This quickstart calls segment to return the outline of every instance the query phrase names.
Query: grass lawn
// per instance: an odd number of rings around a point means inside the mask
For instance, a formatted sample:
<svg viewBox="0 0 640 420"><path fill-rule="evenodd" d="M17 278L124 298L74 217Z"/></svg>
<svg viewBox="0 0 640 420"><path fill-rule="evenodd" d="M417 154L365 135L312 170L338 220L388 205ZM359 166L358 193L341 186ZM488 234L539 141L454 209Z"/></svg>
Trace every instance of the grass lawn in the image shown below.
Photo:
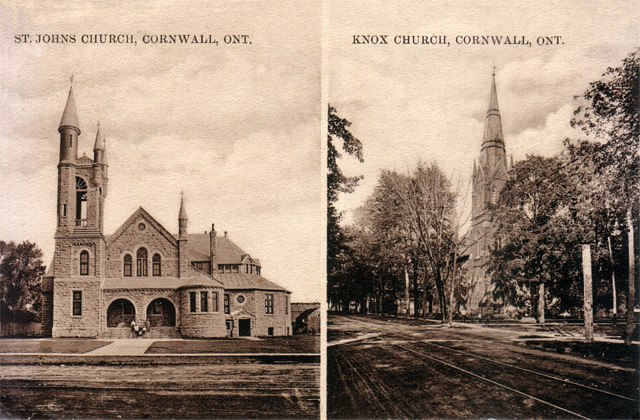
<svg viewBox="0 0 640 420"><path fill-rule="evenodd" d="M0 353L63 353L80 354L88 352L104 346L111 342L92 339L31 339L27 338L23 339L4 338L0 340Z"/></svg>
<svg viewBox="0 0 640 420"><path fill-rule="evenodd" d="M186 354L191 353L195 354L202 353L320 353L320 336L315 336L296 336L263 338L259 340L233 339L211 339L191 340L169 341L157 341L152 344L146 352L146 354L154 354L173 353Z"/></svg>
<svg viewBox="0 0 640 420"><path fill-rule="evenodd" d="M572 354L582 358L594 359L614 364L628 368L638 369L638 362L640 359L640 348L636 345L627 346L621 343L598 342L588 343L581 341L540 341L533 340L525 342L526 347L541 349L548 351L554 351L558 353Z"/></svg>

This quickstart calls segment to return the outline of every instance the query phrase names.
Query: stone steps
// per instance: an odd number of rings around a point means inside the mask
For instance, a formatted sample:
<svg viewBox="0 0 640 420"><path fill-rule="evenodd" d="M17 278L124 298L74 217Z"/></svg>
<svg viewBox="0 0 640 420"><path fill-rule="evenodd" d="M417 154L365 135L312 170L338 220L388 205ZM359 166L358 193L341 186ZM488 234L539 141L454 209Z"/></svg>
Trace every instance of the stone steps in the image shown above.
<svg viewBox="0 0 640 420"><path fill-rule="evenodd" d="M159 339L182 338L180 332L173 327L156 327L147 332L142 336L138 337L134 335L130 328L109 328L101 334L101 338L106 339L130 339L134 338L149 339Z"/></svg>

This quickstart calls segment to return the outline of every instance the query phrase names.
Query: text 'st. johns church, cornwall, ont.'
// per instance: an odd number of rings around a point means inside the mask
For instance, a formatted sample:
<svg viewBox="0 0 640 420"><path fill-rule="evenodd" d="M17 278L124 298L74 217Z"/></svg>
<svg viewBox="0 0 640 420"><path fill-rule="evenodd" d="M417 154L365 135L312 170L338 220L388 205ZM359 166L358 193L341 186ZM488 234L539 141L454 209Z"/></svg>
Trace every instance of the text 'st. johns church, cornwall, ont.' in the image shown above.
<svg viewBox="0 0 640 420"><path fill-rule="evenodd" d="M81 132L77 116L74 95L71 87L58 131L60 135L57 194L57 219L54 256L43 282L43 331L55 337L120 337L130 333L132 321L146 326L154 336L177 337L205 337L290 335L290 292L261 276L261 263L231 241L226 234L218 236L212 223L211 231L199 234L188 234L188 219L183 197L178 213L178 235L172 234L140 206L112 235L105 235L103 231L104 205L108 190L109 169L105 140L98 126L92 159L86 156L78 157L78 143Z"/></svg>

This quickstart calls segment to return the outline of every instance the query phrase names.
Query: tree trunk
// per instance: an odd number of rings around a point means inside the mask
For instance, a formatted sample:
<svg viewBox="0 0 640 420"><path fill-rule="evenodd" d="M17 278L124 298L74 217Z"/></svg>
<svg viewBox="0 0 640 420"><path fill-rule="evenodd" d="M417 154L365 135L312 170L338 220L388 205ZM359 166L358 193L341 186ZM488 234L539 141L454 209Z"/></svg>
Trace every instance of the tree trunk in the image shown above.
<svg viewBox="0 0 640 420"><path fill-rule="evenodd" d="M615 264L612 252L611 241L611 237L609 236L607 237L608 243L608 248L611 267L612 272L611 276L612 280L611 279L612 285L612 309L614 320L614 324L617 319L617 295L615 277Z"/></svg>
<svg viewBox="0 0 640 420"><path fill-rule="evenodd" d="M456 279L457 261L457 251L454 255L453 266L453 271L451 275L451 280L449 300L448 308L449 306L448 317L448 323L451 328L453 321L454 300L455 296Z"/></svg>
<svg viewBox="0 0 640 420"><path fill-rule="evenodd" d="M441 319L443 323L447 321L447 302L446 293L443 281L441 275L440 270L437 270L435 274L435 280L440 306L441 315Z"/></svg>
<svg viewBox="0 0 640 420"><path fill-rule="evenodd" d="M539 287L539 293L537 313L538 313L538 320L540 324L544 324L545 322L545 286L544 282L540 282Z"/></svg>
<svg viewBox="0 0 640 420"><path fill-rule="evenodd" d="M428 301L427 284L427 280L425 277L424 282L424 289L422 297L422 318L426 320L428 313L427 309L428 307Z"/></svg>
<svg viewBox="0 0 640 420"><path fill-rule="evenodd" d="M409 319L410 313L410 306L409 277L408 268L405 267L404 273L405 275L405 291L404 295L405 303L405 317Z"/></svg>
<svg viewBox="0 0 640 420"><path fill-rule="evenodd" d="M635 315L634 311L635 307L635 259L634 236L634 229L631 211L629 211L627 215L628 241L628 285L627 308L625 339L625 345L631 345L632 343L634 330L635 326L634 321Z"/></svg>
<svg viewBox="0 0 640 420"><path fill-rule="evenodd" d="M419 309L420 300L418 284L418 263L414 258L413 265L412 286L414 295L413 299L414 303L414 318L418 319L419 315L418 311Z"/></svg>

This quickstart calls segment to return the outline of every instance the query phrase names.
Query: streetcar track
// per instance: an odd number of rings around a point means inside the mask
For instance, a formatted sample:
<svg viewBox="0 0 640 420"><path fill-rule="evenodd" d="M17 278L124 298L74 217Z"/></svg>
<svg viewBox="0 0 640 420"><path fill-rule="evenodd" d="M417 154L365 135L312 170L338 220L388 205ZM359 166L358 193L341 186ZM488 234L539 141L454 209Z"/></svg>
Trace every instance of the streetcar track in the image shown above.
<svg viewBox="0 0 640 420"><path fill-rule="evenodd" d="M368 381L364 378L362 374L344 354L339 354L343 359L351 371L357 375L368 393L375 404L380 410L384 411L384 407L379 399L376 394L369 385Z"/></svg>
<svg viewBox="0 0 640 420"><path fill-rule="evenodd" d="M634 402L639 402L640 400L629 397L576 382L566 379L550 375L540 372L502 362L467 352L431 342L423 342L426 344L445 349L465 355L469 356L503 366L505 366L557 381L561 383L573 385L618 398Z"/></svg>
<svg viewBox="0 0 640 420"><path fill-rule="evenodd" d="M589 420L590 418L542 399L509 386L485 377L460 367L418 351L404 346L395 344L395 346L433 361L444 365L473 377L500 387L531 399L553 408L583 419Z"/></svg>
<svg viewBox="0 0 640 420"><path fill-rule="evenodd" d="M389 336L393 336L393 335L409 339L416 343L422 343L441 348L468 356L487 361L503 366L522 371L546 378L554 380L563 384L567 384L579 387L610 396L634 402L639 402L639 400L584 384L579 383L571 380L550 375L529 369L492 359L472 353L466 352L446 346L437 344L432 341L421 340L409 334L396 332L386 332L385 335ZM362 320L354 320L357 322L364 323ZM374 323L379 324L382 322L371 322ZM444 340L443 341L453 341L455 340Z"/></svg>

